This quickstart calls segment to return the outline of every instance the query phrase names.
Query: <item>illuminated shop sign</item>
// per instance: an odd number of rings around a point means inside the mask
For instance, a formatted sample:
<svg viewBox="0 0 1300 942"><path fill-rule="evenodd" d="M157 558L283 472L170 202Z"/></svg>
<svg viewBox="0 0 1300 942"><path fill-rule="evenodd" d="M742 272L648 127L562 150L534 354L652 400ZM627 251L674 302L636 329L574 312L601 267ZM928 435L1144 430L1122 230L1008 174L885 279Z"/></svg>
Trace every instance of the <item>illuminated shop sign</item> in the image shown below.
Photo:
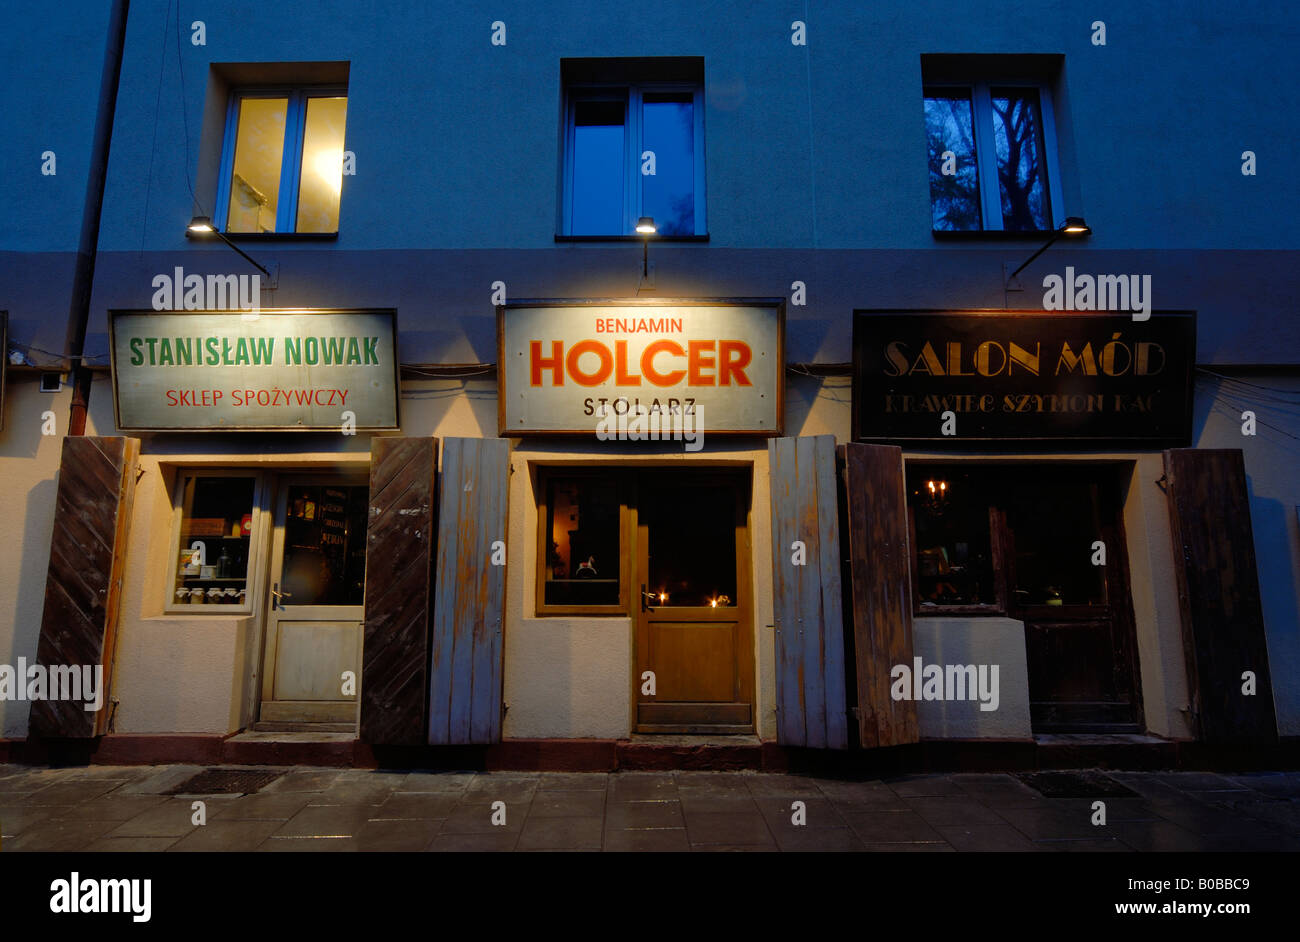
<svg viewBox="0 0 1300 942"><path fill-rule="evenodd" d="M120 311L109 314L117 427L123 430L309 430L394 429L399 427L397 405L398 374L395 344L395 314L391 311L263 311L254 316L239 312L199 312L169 313Z"/></svg>
<svg viewBox="0 0 1300 942"><path fill-rule="evenodd" d="M975 441L1006 440L1130 442L1165 448L1189 444L1192 374L1195 356L1195 317L1188 312L1155 312L1149 320L1135 321L1131 315L1006 311L944 312L855 311L854 319L853 433L855 440L959 445Z"/></svg>
<svg viewBox="0 0 1300 942"><path fill-rule="evenodd" d="M697 416L702 431L780 435L783 410L783 303L779 301L615 301L516 302L498 309L500 433L506 435L533 433L595 434L603 416L644 415L668 424L676 414Z"/></svg>

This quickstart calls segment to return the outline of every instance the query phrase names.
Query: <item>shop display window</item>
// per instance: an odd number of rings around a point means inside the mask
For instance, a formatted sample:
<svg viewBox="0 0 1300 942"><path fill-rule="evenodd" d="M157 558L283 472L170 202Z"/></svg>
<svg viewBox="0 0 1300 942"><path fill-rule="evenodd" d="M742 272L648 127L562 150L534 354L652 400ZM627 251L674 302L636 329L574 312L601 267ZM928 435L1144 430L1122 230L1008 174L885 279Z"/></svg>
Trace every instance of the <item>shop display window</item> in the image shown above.
<svg viewBox="0 0 1300 942"><path fill-rule="evenodd" d="M617 481L593 476L557 476L549 476L545 483L545 527L543 535L547 543L543 575L542 605L550 606L619 606L621 601L622 495Z"/></svg>
<svg viewBox="0 0 1300 942"><path fill-rule="evenodd" d="M250 560L258 484L256 475L186 474L179 481L177 502L178 522L171 555L174 565L169 603L170 610L226 612L249 610Z"/></svg>
<svg viewBox="0 0 1300 942"><path fill-rule="evenodd" d="M1015 614L1037 609L1044 613L1068 607L1100 609L1110 604L1106 566L1095 563L1097 545L1118 540L1111 523L1119 508L1111 468L1067 468L1057 465L970 468L920 465L908 468L907 491L912 540L912 564L915 614Z"/></svg>

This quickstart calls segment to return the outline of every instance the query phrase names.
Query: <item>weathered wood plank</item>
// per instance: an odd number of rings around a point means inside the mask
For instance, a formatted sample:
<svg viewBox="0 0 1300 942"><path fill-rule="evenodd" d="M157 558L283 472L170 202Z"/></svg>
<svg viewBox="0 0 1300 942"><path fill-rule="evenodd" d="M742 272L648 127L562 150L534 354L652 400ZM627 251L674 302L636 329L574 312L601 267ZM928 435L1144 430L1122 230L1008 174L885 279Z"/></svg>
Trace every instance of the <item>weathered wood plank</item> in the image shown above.
<svg viewBox="0 0 1300 942"><path fill-rule="evenodd" d="M459 445L453 446L451 438L443 441L442 468L439 477L439 503L433 626L431 632L431 653L429 715L429 743L451 743L451 717L453 662L455 636L459 553L463 552L458 543L458 525L460 510L460 489L463 485L460 467L464 451Z"/></svg>
<svg viewBox="0 0 1300 942"><path fill-rule="evenodd" d="M816 438L808 436L795 438L795 501L796 539L805 544L807 555L804 566L793 566L799 585L798 607L796 613L797 644L799 649L799 678L803 704L804 745L813 748L826 748L826 715L827 709L822 646L822 597L819 583L821 574L820 557L825 548L821 545L816 466ZM788 545L783 552L787 566L791 563Z"/></svg>
<svg viewBox="0 0 1300 942"><path fill-rule="evenodd" d="M506 567L492 565L493 542L505 539L509 466L507 441L500 439L447 439L444 443L438 538L428 741L432 743L491 743L500 739L502 623Z"/></svg>
<svg viewBox="0 0 1300 942"><path fill-rule="evenodd" d="M1200 738L1211 743L1276 742L1277 729L1242 450L1173 449L1163 452L1189 682ZM1254 696L1242 693L1244 671L1253 671L1257 682Z"/></svg>
<svg viewBox="0 0 1300 942"><path fill-rule="evenodd" d="M801 744L806 740L799 678L799 661L792 638L798 638L793 632L797 622L799 583L788 563L789 548L795 537L795 443L793 438L779 438L769 441L769 465L771 516L773 536L772 570L773 574L774 634L776 664L778 741L784 744Z"/></svg>
<svg viewBox="0 0 1300 942"><path fill-rule="evenodd" d="M500 737L502 685L503 626L506 564L504 556L506 536L509 474L509 448L505 439L484 439L479 441L478 454L479 525L485 566L482 592L479 598L480 617L475 621L470 735L473 742L497 742Z"/></svg>
<svg viewBox="0 0 1300 942"><path fill-rule="evenodd" d="M773 439L769 444L770 491L773 535L773 581L777 663L778 737L783 744L823 748L846 748L847 738L842 601L838 568L839 546L834 469L834 438L830 436ZM803 543L807 558L804 565L792 564L795 541Z"/></svg>
<svg viewBox="0 0 1300 942"><path fill-rule="evenodd" d="M901 453L899 447L851 443L840 447L848 547L859 735L859 742L865 749L919 741L915 703L909 700L895 701L889 695L891 668L897 664L912 664L912 604L910 582L909 528Z"/></svg>
<svg viewBox="0 0 1300 942"><path fill-rule="evenodd" d="M362 670L360 739L368 743L418 745L425 741L429 661L429 621L432 608L432 568L435 531L437 440L432 438L377 437L372 440Z"/></svg>
<svg viewBox="0 0 1300 942"><path fill-rule="evenodd" d="M44 737L90 738L105 733L110 713L110 693L126 542L133 500L140 440L131 438L74 436L64 439L56 496L55 515L37 660L43 667L92 667L102 666L102 708L98 711L85 711L85 700L39 700L32 703L29 725L31 732Z"/></svg>
<svg viewBox="0 0 1300 942"><path fill-rule="evenodd" d="M848 707L845 683L845 655L842 578L841 573L842 557L839 527L835 443L834 436L819 436L815 438L819 536L819 575L823 624L820 655L823 666L826 697L826 744L834 748L846 748L848 743Z"/></svg>

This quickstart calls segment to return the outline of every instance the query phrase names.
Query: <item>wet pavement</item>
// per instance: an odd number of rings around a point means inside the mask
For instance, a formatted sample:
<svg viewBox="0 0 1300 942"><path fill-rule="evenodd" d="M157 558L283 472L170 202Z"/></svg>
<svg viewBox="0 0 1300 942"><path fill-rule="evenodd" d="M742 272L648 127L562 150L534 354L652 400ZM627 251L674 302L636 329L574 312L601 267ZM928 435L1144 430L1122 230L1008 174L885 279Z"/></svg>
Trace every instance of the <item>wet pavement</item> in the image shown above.
<svg viewBox="0 0 1300 942"><path fill-rule="evenodd" d="M1131 798L1048 798L1010 774L923 774L859 781L750 772L476 773L278 768L279 777L252 794L166 795L202 768L191 766L101 766L55 769L0 765L0 848L5 852L36 851L779 851L1300 851L1300 773L1105 772L1137 794ZM1105 824L1095 823L1097 800L1105 801ZM202 800L206 823L197 825L194 802Z"/></svg>

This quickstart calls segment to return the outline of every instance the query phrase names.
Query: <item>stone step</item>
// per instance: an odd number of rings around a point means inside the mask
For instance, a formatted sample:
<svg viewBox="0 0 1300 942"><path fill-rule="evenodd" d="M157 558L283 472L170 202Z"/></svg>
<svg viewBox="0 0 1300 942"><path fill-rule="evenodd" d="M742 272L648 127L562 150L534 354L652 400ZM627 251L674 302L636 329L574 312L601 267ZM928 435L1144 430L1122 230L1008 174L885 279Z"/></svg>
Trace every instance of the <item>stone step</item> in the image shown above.
<svg viewBox="0 0 1300 942"><path fill-rule="evenodd" d="M249 728L254 732L289 732L350 733L355 732L355 724L343 722L300 722L278 721L258 721Z"/></svg>

